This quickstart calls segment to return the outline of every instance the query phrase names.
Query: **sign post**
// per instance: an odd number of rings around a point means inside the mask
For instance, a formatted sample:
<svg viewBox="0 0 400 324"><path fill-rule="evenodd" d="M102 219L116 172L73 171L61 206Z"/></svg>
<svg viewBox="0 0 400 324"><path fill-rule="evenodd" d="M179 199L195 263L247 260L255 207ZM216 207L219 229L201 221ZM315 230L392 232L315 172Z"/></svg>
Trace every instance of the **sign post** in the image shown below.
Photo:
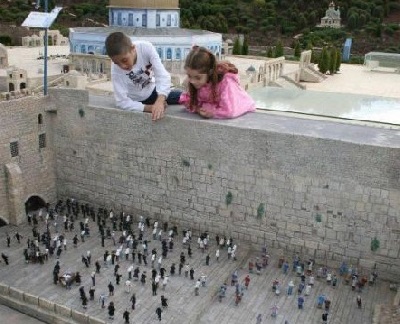
<svg viewBox="0 0 400 324"><path fill-rule="evenodd" d="M21 25L25 27L30 27L43 28L45 29L44 44L44 76L43 83L44 95L47 95L47 84L48 86L47 77L48 73L47 68L47 63L48 57L47 59L48 41L48 28L50 27L57 17L59 12L62 10L62 7L55 7L49 14L48 9L48 0L44 0L45 4L44 12L30 12L28 16Z"/></svg>

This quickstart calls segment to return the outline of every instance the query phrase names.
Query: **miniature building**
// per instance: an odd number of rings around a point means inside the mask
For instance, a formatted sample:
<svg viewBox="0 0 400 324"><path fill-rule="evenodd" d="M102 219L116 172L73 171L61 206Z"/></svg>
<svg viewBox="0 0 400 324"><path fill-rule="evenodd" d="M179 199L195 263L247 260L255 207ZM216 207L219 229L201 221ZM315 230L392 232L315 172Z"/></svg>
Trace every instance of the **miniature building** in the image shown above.
<svg viewBox="0 0 400 324"><path fill-rule="evenodd" d="M22 46L31 47L35 47L44 46L44 39L45 31L41 30L43 31L39 31L39 35L35 35L22 37ZM68 38L63 36L60 32L59 30L48 30L48 45L66 45L69 43Z"/></svg>
<svg viewBox="0 0 400 324"><path fill-rule="evenodd" d="M73 57L79 55L79 65L87 67L84 72L93 73L99 73L96 66L89 64L92 60L91 55L101 55L106 56L105 39L112 32L125 32L133 41L144 40L151 42L155 47L166 68L172 73L181 70L181 65L194 44L206 47L219 58L221 58L222 46L222 34L201 30L180 28L180 12L178 0L109 0L109 26L97 27L76 27L70 28L69 38L72 60L78 61Z"/></svg>
<svg viewBox="0 0 400 324"><path fill-rule="evenodd" d="M337 28L341 28L340 8L335 9L335 4L333 1L329 4L329 8L326 11L325 15L321 20L321 24L316 26L319 27L326 27Z"/></svg>
<svg viewBox="0 0 400 324"><path fill-rule="evenodd" d="M75 70L70 70L64 77L64 87L69 88L85 89L87 82L87 76L83 74L82 74Z"/></svg>
<svg viewBox="0 0 400 324"><path fill-rule="evenodd" d="M370 52L365 55L364 65L367 69L371 70L380 70L386 72L391 72L400 73L400 54L394 53L374 52Z"/></svg>
<svg viewBox="0 0 400 324"><path fill-rule="evenodd" d="M33 35L31 36L26 36L21 38L22 42L22 46L31 47L38 47L43 46L43 38L41 38L37 35Z"/></svg>
<svg viewBox="0 0 400 324"><path fill-rule="evenodd" d="M27 71L16 67L10 67L7 71L7 76L8 90L9 92L22 90L27 88Z"/></svg>
<svg viewBox="0 0 400 324"><path fill-rule="evenodd" d="M252 83L256 82L256 77L257 75L255 67L252 65L246 70L246 74L249 78L249 81Z"/></svg>

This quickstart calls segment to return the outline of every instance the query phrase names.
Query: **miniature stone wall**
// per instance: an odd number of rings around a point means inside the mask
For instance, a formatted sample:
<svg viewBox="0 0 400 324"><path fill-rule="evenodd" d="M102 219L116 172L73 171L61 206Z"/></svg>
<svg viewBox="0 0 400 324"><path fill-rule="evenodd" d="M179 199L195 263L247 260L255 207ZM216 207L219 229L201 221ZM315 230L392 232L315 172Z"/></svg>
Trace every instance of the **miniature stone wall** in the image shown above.
<svg viewBox="0 0 400 324"><path fill-rule="evenodd" d="M24 292L18 289L0 283L0 304L4 305L25 314L35 318L46 323L53 324L55 323L60 324L105 324L105 322L96 318L90 316L61 305L56 304L50 301Z"/></svg>
<svg viewBox="0 0 400 324"><path fill-rule="evenodd" d="M382 277L399 282L400 200L399 166L400 144L389 131L328 122L299 120L282 117L282 126L277 122L268 122L275 117L264 114L254 114L230 121L203 120L195 118L186 113L176 113L169 107L169 117L157 123L150 122L150 115L105 108L89 107L87 95L81 90L56 90L51 93L52 101L58 108L54 143L57 162L57 187L60 198L74 197L94 205L151 217L197 230L230 235L236 240L250 242L258 248L264 244L290 255L296 252L330 266L338 267L342 260L370 271L376 264ZM99 101L101 107L107 107L105 100ZM84 118L77 112L83 106Z"/></svg>
<svg viewBox="0 0 400 324"><path fill-rule="evenodd" d="M94 104L88 105L88 93L82 90L68 89L50 89L48 98L30 97L0 103L0 162L4 170L0 174L0 217L7 221L13 220L17 223L24 221L23 208L25 202L31 195L39 195L46 203L70 197L101 207L106 207L131 213L135 216L139 214L200 231L230 235L236 240L252 243L258 249L265 244L290 256L296 252L330 266L338 267L342 260L369 271L376 265L381 277L399 282L400 210L400 145L396 131L330 122L306 120L255 113L234 120L224 121L198 119L176 107L168 107L168 116L160 122L152 123L149 115L106 108L114 105L111 97L102 97ZM9 155L11 141L19 141L19 155L13 158ZM42 133L47 133L47 148L38 149L38 135ZM44 123L38 126L38 114L43 114Z"/></svg>
<svg viewBox="0 0 400 324"><path fill-rule="evenodd" d="M26 97L7 101L0 101L0 164L1 168L0 177L0 218L10 224L19 224L26 221L24 204L30 196L37 195L47 202L54 202L56 198L56 182L54 160L54 151L52 143L53 133L52 121L56 114L46 113L45 109L48 104L48 98L38 97ZM18 156L11 157L10 142L18 142ZM39 134L46 134L46 148L39 148ZM38 123L38 114L42 114L42 124Z"/></svg>

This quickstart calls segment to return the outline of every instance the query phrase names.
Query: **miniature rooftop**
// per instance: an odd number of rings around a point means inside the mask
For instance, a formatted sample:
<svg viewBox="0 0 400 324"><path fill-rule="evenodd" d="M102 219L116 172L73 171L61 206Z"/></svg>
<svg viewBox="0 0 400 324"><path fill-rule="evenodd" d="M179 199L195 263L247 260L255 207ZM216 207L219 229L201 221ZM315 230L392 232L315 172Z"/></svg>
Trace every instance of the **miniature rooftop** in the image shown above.
<svg viewBox="0 0 400 324"><path fill-rule="evenodd" d="M70 29L75 32L88 33L102 35L107 35L113 32L123 32L129 36L135 36L140 37L146 36L150 37L181 36L187 37L190 36L203 35L218 34L209 31L201 30L187 29L175 27L161 28L137 28L130 26L123 27L117 26L109 26L105 27L74 27Z"/></svg>

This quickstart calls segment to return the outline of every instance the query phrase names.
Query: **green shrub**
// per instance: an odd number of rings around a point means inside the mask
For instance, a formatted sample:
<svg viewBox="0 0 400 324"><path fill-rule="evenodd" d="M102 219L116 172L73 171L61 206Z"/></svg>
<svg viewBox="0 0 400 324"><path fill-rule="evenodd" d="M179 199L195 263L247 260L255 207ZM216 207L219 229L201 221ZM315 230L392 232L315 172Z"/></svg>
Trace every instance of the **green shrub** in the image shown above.
<svg viewBox="0 0 400 324"><path fill-rule="evenodd" d="M233 195L229 190L227 194L226 193L225 201L227 206L231 204L233 199Z"/></svg>

